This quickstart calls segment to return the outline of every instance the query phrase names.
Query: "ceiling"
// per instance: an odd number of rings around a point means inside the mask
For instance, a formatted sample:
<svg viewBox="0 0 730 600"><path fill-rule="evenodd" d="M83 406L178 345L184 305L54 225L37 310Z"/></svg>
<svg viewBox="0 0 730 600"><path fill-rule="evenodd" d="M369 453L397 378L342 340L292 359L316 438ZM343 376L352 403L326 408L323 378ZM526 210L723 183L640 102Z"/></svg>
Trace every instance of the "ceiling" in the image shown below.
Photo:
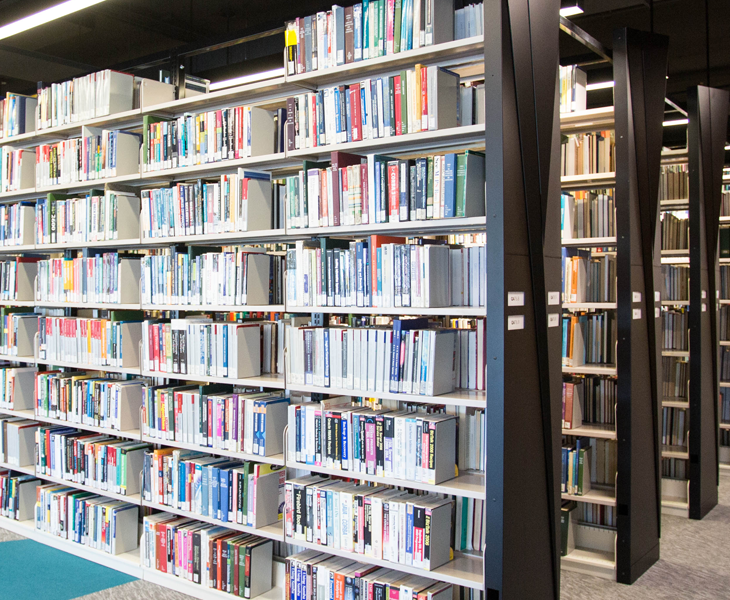
<svg viewBox="0 0 730 600"><path fill-rule="evenodd" d="M273 0L107 0L99 4L31 30L0 41L0 95L7 91L34 93L39 82L50 83L104 68L125 70L156 79L160 69L176 68L214 81L280 66L282 62L283 38L280 31L285 20L331 7L332 0L300 0L293 2ZM667 97L684 108L688 86L701 84L730 89L730 0L583 0L584 13L570 20L610 49L614 29L626 26L649 31L652 25L655 32L670 36L670 46ZM0 26L59 3L61 0L0 0ZM566 34L560 33L561 63L594 62L598 58ZM586 65L590 82L612 80L610 64L604 63ZM610 89L589 94L589 103L599 105L612 102ZM271 2L277 2L276 12L271 10ZM709 25L709 41L706 35L706 18ZM261 31L272 34L256 37ZM465 0L455 0L461 6Z"/></svg>

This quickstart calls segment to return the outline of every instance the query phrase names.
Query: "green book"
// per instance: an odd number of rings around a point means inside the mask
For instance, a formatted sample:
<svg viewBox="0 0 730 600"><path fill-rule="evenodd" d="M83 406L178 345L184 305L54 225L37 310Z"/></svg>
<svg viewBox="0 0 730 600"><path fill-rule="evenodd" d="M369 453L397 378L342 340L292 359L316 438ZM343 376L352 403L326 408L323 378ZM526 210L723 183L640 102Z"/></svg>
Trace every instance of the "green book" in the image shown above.
<svg viewBox="0 0 730 600"><path fill-rule="evenodd" d="M720 258L730 258L730 228L720 228Z"/></svg>
<svg viewBox="0 0 730 600"><path fill-rule="evenodd" d="M456 217L466 217L481 216L485 214L485 208L483 204L484 174L484 163L485 157L483 153L467 149L463 154L456 155ZM466 198L470 199L469 206L466 205ZM480 196L482 199L480 204Z"/></svg>
<svg viewBox="0 0 730 600"><path fill-rule="evenodd" d="M433 219L434 181L434 160L432 156L429 156L427 164L427 196L426 219Z"/></svg>
<svg viewBox="0 0 730 600"><path fill-rule="evenodd" d="M561 556L566 556L568 553L569 529L571 517L571 513L578 505L574 502L569 502L561 507L561 515L560 519L561 531Z"/></svg>
<svg viewBox="0 0 730 600"><path fill-rule="evenodd" d="M401 33L402 15L402 0L395 0L394 25L394 52L399 54L400 50Z"/></svg>
<svg viewBox="0 0 730 600"><path fill-rule="evenodd" d="M378 48L379 56L383 56L386 54L385 50L386 34L386 0L379 0L378 3L379 18L378 29L379 38L378 43Z"/></svg>
<svg viewBox="0 0 730 600"><path fill-rule="evenodd" d="M465 194L466 172L466 168L467 160L465 152L464 154L458 154L456 158L456 217L463 217L465 213Z"/></svg>
<svg viewBox="0 0 730 600"><path fill-rule="evenodd" d="M402 134L404 135L408 133L408 84L407 71L403 70L400 74L401 80L401 112Z"/></svg>
<svg viewBox="0 0 730 600"><path fill-rule="evenodd" d="M387 77L388 84L389 106L389 117L391 137L396 135L395 105L395 82L394 77Z"/></svg>

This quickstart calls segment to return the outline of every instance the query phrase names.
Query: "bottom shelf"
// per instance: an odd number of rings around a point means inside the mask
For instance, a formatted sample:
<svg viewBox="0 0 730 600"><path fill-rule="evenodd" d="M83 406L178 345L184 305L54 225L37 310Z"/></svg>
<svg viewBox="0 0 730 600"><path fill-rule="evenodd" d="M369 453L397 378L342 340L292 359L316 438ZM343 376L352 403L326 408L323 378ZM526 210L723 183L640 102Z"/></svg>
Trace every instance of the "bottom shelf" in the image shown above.
<svg viewBox="0 0 730 600"><path fill-rule="evenodd" d="M140 566L139 551L135 550L127 553L116 555L109 554L36 529L33 520L17 521L4 517L0 517L0 527L9 531L51 547L64 551L79 557L116 570L138 578L142 578L142 570Z"/></svg>
<svg viewBox="0 0 730 600"><path fill-rule="evenodd" d="M687 502L681 498L675 497L668 497L662 496L661 505L661 511L663 515L677 516L680 517L689 518L689 506Z"/></svg>
<svg viewBox="0 0 730 600"><path fill-rule="evenodd" d="M566 556L561 557L561 568L565 570L598 577L611 580L616 580L616 565L611 552L577 547Z"/></svg>

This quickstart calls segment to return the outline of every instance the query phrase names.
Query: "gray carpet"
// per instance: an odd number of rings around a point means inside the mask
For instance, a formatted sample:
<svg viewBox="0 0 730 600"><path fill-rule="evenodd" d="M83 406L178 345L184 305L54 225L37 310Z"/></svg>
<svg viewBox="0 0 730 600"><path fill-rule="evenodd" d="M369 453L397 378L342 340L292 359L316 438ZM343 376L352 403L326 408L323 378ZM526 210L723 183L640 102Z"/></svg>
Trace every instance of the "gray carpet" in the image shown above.
<svg viewBox="0 0 730 600"><path fill-rule="evenodd" d="M730 598L730 476L721 476L719 503L702 521L691 521L680 517L662 516L661 559L635 583L630 586L564 571L561 576L561 600L710 600Z"/></svg>

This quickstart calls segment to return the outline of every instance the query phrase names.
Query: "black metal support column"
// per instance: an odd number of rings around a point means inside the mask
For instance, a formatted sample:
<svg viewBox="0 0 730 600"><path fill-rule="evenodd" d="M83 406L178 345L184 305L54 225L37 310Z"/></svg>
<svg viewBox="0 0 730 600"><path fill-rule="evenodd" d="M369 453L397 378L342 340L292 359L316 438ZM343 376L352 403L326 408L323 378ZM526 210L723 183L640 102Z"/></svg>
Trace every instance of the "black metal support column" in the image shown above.
<svg viewBox="0 0 730 600"><path fill-rule="evenodd" d="M728 114L729 92L701 86L688 89L688 109L689 117L688 140L689 162L690 301L689 322L690 335L689 444L689 516L693 519L702 519L718 502L719 469L718 464L718 408L719 386L718 361L718 324L717 287L719 279L718 246L722 175Z"/></svg>
<svg viewBox="0 0 730 600"><path fill-rule="evenodd" d="M658 189L662 140L662 128L668 49L667 37L622 28L614 33L616 173L618 344L617 357L618 391L617 413L618 463L617 496L617 581L631 584L659 558L661 494L661 471L659 379L660 375L660 313L657 291L661 281Z"/></svg>
<svg viewBox="0 0 730 600"><path fill-rule="evenodd" d="M559 592L560 537L558 515L559 508L561 384L560 319L560 228L559 131L557 90L559 10L558 0L487 0L484 4L485 18L487 265L487 438L485 584L487 600L534 598L558 600Z"/></svg>

